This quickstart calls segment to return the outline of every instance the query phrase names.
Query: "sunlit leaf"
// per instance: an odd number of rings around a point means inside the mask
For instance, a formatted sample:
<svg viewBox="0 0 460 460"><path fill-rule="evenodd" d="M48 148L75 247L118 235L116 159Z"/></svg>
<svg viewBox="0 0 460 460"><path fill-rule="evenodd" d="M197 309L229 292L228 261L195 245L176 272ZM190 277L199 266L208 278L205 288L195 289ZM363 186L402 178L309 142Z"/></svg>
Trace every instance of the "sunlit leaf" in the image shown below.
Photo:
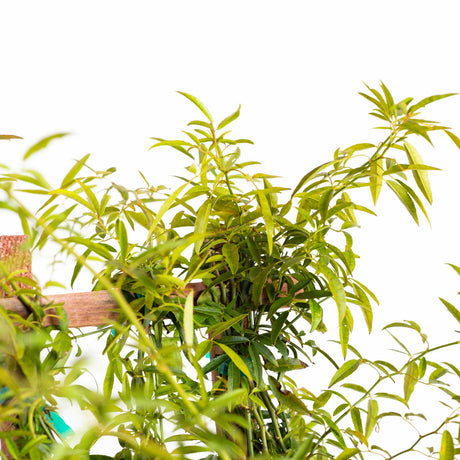
<svg viewBox="0 0 460 460"><path fill-rule="evenodd" d="M368 439L373 430L376 424L378 416L378 411L379 409L377 401L373 399L369 399L368 403L366 423L365 426L365 435Z"/></svg>
<svg viewBox="0 0 460 460"><path fill-rule="evenodd" d="M439 460L454 460L454 445L452 436L448 430L444 430L443 435L442 433L441 445L439 453Z"/></svg>
<svg viewBox="0 0 460 460"><path fill-rule="evenodd" d="M194 294L192 290L187 296L185 303L184 310L184 333L185 345L189 348L193 347L194 341L194 321L193 316L194 298Z"/></svg>

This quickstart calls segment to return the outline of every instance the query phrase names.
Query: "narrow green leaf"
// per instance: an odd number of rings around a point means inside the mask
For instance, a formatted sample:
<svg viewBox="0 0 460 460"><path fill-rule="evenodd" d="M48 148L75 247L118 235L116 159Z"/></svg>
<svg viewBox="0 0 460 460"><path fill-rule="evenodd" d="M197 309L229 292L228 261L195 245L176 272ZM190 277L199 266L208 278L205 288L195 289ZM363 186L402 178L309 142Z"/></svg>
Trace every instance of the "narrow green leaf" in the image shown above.
<svg viewBox="0 0 460 460"><path fill-rule="evenodd" d="M238 270L239 266L239 253L238 246L232 243L225 243L222 248L222 253L229 267L232 274L236 274Z"/></svg>
<svg viewBox="0 0 460 460"><path fill-rule="evenodd" d="M250 372L247 366L241 357L236 353L229 347L221 343L216 343L227 355L234 364L239 368L241 372L247 376L251 381L253 380Z"/></svg>
<svg viewBox="0 0 460 460"><path fill-rule="evenodd" d="M193 315L194 299L193 295L194 295L193 291L190 291L186 299L184 309L184 334L185 344L189 349L193 347L194 341L194 324Z"/></svg>
<svg viewBox="0 0 460 460"><path fill-rule="evenodd" d="M257 349L254 347L252 343L250 343L248 347L249 354L250 358L250 363L253 370L253 377L255 381L258 386L263 384L262 373L262 364L260 360L260 356Z"/></svg>
<svg viewBox="0 0 460 460"><path fill-rule="evenodd" d="M65 188L72 183L73 180L83 167L90 156L90 154L87 154L79 160L76 161L75 165L71 168L63 179L60 188L63 189Z"/></svg>
<svg viewBox="0 0 460 460"><path fill-rule="evenodd" d="M307 454L309 451L313 442L314 435L310 434L300 445L297 449L292 457L291 456L292 460L303 460L307 458Z"/></svg>
<svg viewBox="0 0 460 460"><path fill-rule="evenodd" d="M361 452L359 448L346 448L337 456L335 460L345 460L349 459L354 456L360 453Z"/></svg>
<svg viewBox="0 0 460 460"><path fill-rule="evenodd" d="M360 364L360 361L356 359L353 359L346 362L336 371L329 384L329 388L338 382L344 379L350 375L357 370Z"/></svg>
<svg viewBox="0 0 460 460"><path fill-rule="evenodd" d="M82 198L76 193L72 191L64 189L59 189L48 192L49 194L54 196L58 196L62 195L75 201L87 208L91 211L94 212L94 207L88 202Z"/></svg>
<svg viewBox="0 0 460 460"><path fill-rule="evenodd" d="M388 179L387 184L400 200L401 201L417 224L419 224L416 208L414 203L412 199L409 195L407 191L402 187L400 183Z"/></svg>
<svg viewBox="0 0 460 460"><path fill-rule="evenodd" d="M212 123L213 120L211 114L202 102L194 96L184 92L178 91L178 93L182 95L188 99L194 104L196 105L201 112L205 115L208 120Z"/></svg>
<svg viewBox="0 0 460 460"><path fill-rule="evenodd" d="M104 377L103 390L104 396L106 400L110 400L112 393L113 386L114 382L114 375L115 369L113 360L111 360L108 365L107 368L105 378Z"/></svg>
<svg viewBox="0 0 460 460"><path fill-rule="evenodd" d="M253 282L252 291L252 300L255 305L259 305L261 301L264 286L267 280L269 274L273 267L269 266L259 271L255 278Z"/></svg>
<svg viewBox="0 0 460 460"><path fill-rule="evenodd" d="M312 320L311 318L311 326L310 333L316 330L317 328L320 324L322 320L323 316L323 310L319 303L314 300L315 299L310 299L309 303Z"/></svg>
<svg viewBox="0 0 460 460"><path fill-rule="evenodd" d="M289 311L285 311L280 314L276 320L272 320L272 328L270 336L272 345L273 344L275 344L277 340L279 334L283 326L286 321L289 314Z"/></svg>
<svg viewBox="0 0 460 460"><path fill-rule="evenodd" d="M346 300L346 294L343 285L340 280L334 272L328 267L324 265L319 265L318 268L325 277L328 283L329 288L336 303L338 308L339 314L339 323L342 324L345 317L347 305Z"/></svg>
<svg viewBox="0 0 460 460"><path fill-rule="evenodd" d="M204 234L205 234L208 224L211 208L211 200L206 200L198 210L195 224L194 233L197 235L203 235L199 240L195 241L194 248L196 254L199 253L204 240Z"/></svg>
<svg viewBox="0 0 460 460"><path fill-rule="evenodd" d="M430 183L428 177L428 172L425 170L418 170L416 169L412 171L414 179L416 182L420 190L431 205L432 202L432 193ZM423 165L423 160L414 146L407 142L404 142L405 149L410 165Z"/></svg>
<svg viewBox="0 0 460 460"><path fill-rule="evenodd" d="M408 401L414 389L419 377L419 371L417 362L411 361L408 366L405 374L404 381L404 400Z"/></svg>
<svg viewBox="0 0 460 460"><path fill-rule="evenodd" d="M368 439L373 430L376 424L378 415L378 404L376 400L370 399L368 402L368 409L365 428L365 435Z"/></svg>
<svg viewBox="0 0 460 460"><path fill-rule="evenodd" d="M257 193L259 199L260 209L265 223L266 231L268 246L268 250L269 256L272 252L273 248L273 244L274 224L273 217L269 203L266 195L263 190L258 190Z"/></svg>
<svg viewBox="0 0 460 460"><path fill-rule="evenodd" d="M122 220L117 220L116 227L116 233L117 237L120 247L120 257L121 261L125 261L127 255L128 247L128 240L127 231L125 226Z"/></svg>
<svg viewBox="0 0 460 460"><path fill-rule="evenodd" d="M410 111L413 112L429 104L438 100L456 95L456 93L447 93L447 94L431 96L423 99L416 104L410 107Z"/></svg>
<svg viewBox="0 0 460 460"><path fill-rule="evenodd" d="M240 105L237 110L232 114L220 122L217 128L217 129L221 129L239 117L240 113L241 105Z"/></svg>
<svg viewBox="0 0 460 460"><path fill-rule="evenodd" d="M240 388L235 390L223 392L222 396L219 396L208 403L205 412L210 413L218 411L227 410L237 405L242 403L247 397L247 393L244 388Z"/></svg>
<svg viewBox="0 0 460 460"><path fill-rule="evenodd" d="M66 240L69 242L80 244L86 247L97 254L104 258L108 260L112 260L113 258L111 253L106 247L101 244L95 243L88 239L81 237L76 236L74 237L70 237Z"/></svg>
<svg viewBox="0 0 460 460"><path fill-rule="evenodd" d="M370 167L370 186L371 194L374 204L376 204L380 193L383 181L383 161L382 157L372 161Z"/></svg>
<svg viewBox="0 0 460 460"><path fill-rule="evenodd" d="M443 303L449 312L450 313L453 315L456 320L460 323L460 311L450 303L447 301L441 298L440 299Z"/></svg>
<svg viewBox="0 0 460 460"><path fill-rule="evenodd" d="M27 150L23 157L24 161L25 160L35 153L47 147L51 141L60 138L67 136L70 133L58 133L53 135L46 137L42 139Z"/></svg>
<svg viewBox="0 0 460 460"><path fill-rule="evenodd" d="M356 407L352 407L350 411L351 418L356 431L363 434L363 427L362 420L359 408Z"/></svg>
<svg viewBox="0 0 460 460"><path fill-rule="evenodd" d="M223 322L219 322L213 325L208 328L207 333L208 335L212 335L212 339L221 334L225 331L229 329L234 325L238 323L247 317L248 313L244 313L228 320Z"/></svg>
<svg viewBox="0 0 460 460"><path fill-rule="evenodd" d="M456 135L451 132L447 130L444 130L444 131L450 138L455 144L460 150L460 140Z"/></svg>
<svg viewBox="0 0 460 460"><path fill-rule="evenodd" d="M454 445L452 436L448 430L444 430L441 441L441 445L439 455L439 460L454 460Z"/></svg>
<svg viewBox="0 0 460 460"><path fill-rule="evenodd" d="M185 183L177 189L170 195L168 197L163 203L155 217L149 230L149 240L155 232L157 226L162 218L185 187L188 186L188 183Z"/></svg>

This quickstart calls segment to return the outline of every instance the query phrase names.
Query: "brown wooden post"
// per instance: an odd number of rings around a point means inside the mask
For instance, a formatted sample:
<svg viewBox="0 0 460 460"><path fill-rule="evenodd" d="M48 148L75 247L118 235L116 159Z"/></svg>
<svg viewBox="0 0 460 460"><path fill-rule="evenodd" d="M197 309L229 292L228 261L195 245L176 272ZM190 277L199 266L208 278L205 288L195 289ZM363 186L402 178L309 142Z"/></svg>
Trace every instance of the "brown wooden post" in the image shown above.
<svg viewBox="0 0 460 460"><path fill-rule="evenodd" d="M0 236L0 260L6 267L8 274L16 270L21 270L25 271L20 276L32 278L31 267L31 256L29 251L24 249L23 246L27 240L27 236L23 235L15 235L11 236ZM14 429L14 424L10 422L4 422L0 424L0 431L10 431ZM8 459L12 458L3 439L1 442L1 451L6 457ZM5 292L0 289L0 297L4 296Z"/></svg>

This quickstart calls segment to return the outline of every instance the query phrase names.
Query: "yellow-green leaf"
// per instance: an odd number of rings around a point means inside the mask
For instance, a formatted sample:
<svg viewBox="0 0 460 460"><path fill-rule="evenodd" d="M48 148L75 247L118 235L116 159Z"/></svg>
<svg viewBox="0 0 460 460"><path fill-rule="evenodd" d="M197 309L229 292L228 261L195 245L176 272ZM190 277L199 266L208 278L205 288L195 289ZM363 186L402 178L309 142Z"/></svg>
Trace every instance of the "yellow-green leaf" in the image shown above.
<svg viewBox="0 0 460 460"><path fill-rule="evenodd" d="M190 348L194 345L194 330L193 309L194 305L193 290L188 295L185 302L184 313L184 333L185 345Z"/></svg>
<svg viewBox="0 0 460 460"><path fill-rule="evenodd" d="M49 143L55 139L61 138L68 135L70 133L59 133L46 137L42 139L27 150L23 157L24 160L28 158L35 153L47 147Z"/></svg>
<svg viewBox="0 0 460 460"><path fill-rule="evenodd" d="M445 430L443 433L441 441L441 446L439 454L439 460L454 460L454 445L452 437L449 431Z"/></svg>
<svg viewBox="0 0 460 460"><path fill-rule="evenodd" d="M360 361L356 359L351 359L343 364L335 373L331 380L329 384L329 388L338 382L342 380L353 373L359 366L360 365Z"/></svg>
<svg viewBox="0 0 460 460"><path fill-rule="evenodd" d="M212 117L209 111L201 101L194 96L184 92L178 91L178 93L182 95L188 99L198 107L201 112L205 115L208 120L212 123Z"/></svg>
<svg viewBox="0 0 460 460"><path fill-rule="evenodd" d="M414 179L418 186L421 191L430 204L432 203L432 193L427 171L420 169L421 170L416 169L412 171ZM409 162L412 165L422 165L424 164L422 159L415 147L408 142L404 142L404 145Z"/></svg>
<svg viewBox="0 0 460 460"><path fill-rule="evenodd" d="M341 325L345 317L347 305L346 302L346 294L343 285L340 280L334 272L328 267L324 265L320 265L319 269L326 278L331 292L334 299L337 305L339 313L339 322Z"/></svg>
<svg viewBox="0 0 460 460"><path fill-rule="evenodd" d="M229 347L221 343L217 343L217 344L238 368L241 372L247 376L251 381L253 380L250 372L247 366L241 357Z"/></svg>
<svg viewBox="0 0 460 460"><path fill-rule="evenodd" d="M417 362L411 361L408 366L407 369L404 380L404 397L407 402L409 399L419 378L419 371Z"/></svg>
<svg viewBox="0 0 460 460"><path fill-rule="evenodd" d="M195 253L199 253L204 240L204 232L205 234L208 224L208 222L211 209L211 200L206 200L198 210L195 224L194 233L197 235L203 235L195 242L194 247Z"/></svg>
<svg viewBox="0 0 460 460"><path fill-rule="evenodd" d="M270 206L267 197L264 192L259 190L257 194L258 194L259 202L262 215L265 223L267 237L268 247L268 251L270 255L272 253L273 245L274 223L272 214Z"/></svg>
<svg viewBox="0 0 460 460"><path fill-rule="evenodd" d="M336 458L336 460L346 460L360 453L361 452L359 448L345 448Z"/></svg>
<svg viewBox="0 0 460 460"><path fill-rule="evenodd" d="M443 303L449 312L450 313L453 315L456 320L460 323L460 311L447 301L441 298L440 299Z"/></svg>
<svg viewBox="0 0 460 460"><path fill-rule="evenodd" d="M237 110L232 114L220 122L217 128L218 129L220 129L231 123L233 121L239 117L240 113L241 105L240 105Z"/></svg>
<svg viewBox="0 0 460 460"><path fill-rule="evenodd" d="M222 253L229 267L232 274L234 274L238 271L239 265L239 255L238 246L232 243L225 243L222 248Z"/></svg>
<svg viewBox="0 0 460 460"><path fill-rule="evenodd" d="M370 188L372 197L374 204L376 204L381 190L383 179L383 158L379 158L371 162L370 171Z"/></svg>
<svg viewBox="0 0 460 460"><path fill-rule="evenodd" d="M369 437L373 430L376 424L378 415L378 404L376 400L370 399L368 402L368 411L366 420L365 433L366 438L370 438Z"/></svg>

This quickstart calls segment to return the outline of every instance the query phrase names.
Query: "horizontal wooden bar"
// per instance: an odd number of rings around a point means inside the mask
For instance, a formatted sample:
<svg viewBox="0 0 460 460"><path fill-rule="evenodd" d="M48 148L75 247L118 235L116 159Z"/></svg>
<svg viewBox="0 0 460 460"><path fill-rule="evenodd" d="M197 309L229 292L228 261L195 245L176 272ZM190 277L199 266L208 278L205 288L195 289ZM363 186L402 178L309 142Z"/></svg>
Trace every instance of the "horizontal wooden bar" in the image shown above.
<svg viewBox="0 0 460 460"><path fill-rule="evenodd" d="M69 327L76 328L90 326L98 326L106 324L118 317L119 307L109 291L103 290L97 291L50 295L40 301L41 305L54 304L61 304L68 315ZM29 311L17 297L10 298L0 298L0 305L24 318L29 315ZM47 317L45 321L45 325L59 325L58 319L54 308L51 307L46 310ZM185 292L193 291L195 297L205 289L205 285L201 282L187 284Z"/></svg>

